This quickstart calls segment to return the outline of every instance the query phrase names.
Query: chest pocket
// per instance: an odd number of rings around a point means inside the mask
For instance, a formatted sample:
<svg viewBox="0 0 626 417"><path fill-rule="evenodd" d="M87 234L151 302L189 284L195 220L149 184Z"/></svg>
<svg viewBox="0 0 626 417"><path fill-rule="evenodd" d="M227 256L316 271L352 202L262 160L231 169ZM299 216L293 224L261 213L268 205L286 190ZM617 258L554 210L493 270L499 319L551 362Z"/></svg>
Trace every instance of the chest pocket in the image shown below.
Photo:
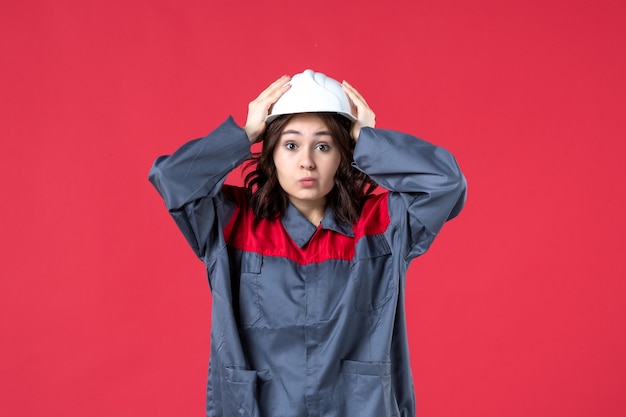
<svg viewBox="0 0 626 417"><path fill-rule="evenodd" d="M383 235L374 235L361 238L359 242L357 250L357 258L354 263L351 274L354 281L355 295L355 305L356 311L363 312L368 312L380 309L383 306L390 300L395 292L396 284L393 278L393 263L391 249Z"/></svg>
<svg viewBox="0 0 626 417"><path fill-rule="evenodd" d="M233 299L234 311L239 313L238 319L241 326L245 327L250 326L257 322L261 316L259 293L259 284L262 261L262 255L256 253L244 252L235 257L235 263L232 267L235 273L233 275Z"/></svg>

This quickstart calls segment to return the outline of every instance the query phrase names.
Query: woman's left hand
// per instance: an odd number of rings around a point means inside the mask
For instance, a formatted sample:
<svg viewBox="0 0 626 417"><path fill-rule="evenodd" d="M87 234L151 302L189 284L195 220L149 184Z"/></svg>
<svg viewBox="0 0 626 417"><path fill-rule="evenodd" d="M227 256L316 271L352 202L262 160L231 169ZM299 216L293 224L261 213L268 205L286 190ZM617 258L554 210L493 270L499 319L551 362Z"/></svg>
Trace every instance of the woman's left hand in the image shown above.
<svg viewBox="0 0 626 417"><path fill-rule="evenodd" d="M347 95L351 102L352 107L357 119L354 124L352 130L352 135L355 141L357 141L362 127L375 127L375 114L360 93L352 86L348 82L344 80L342 84L342 88Z"/></svg>

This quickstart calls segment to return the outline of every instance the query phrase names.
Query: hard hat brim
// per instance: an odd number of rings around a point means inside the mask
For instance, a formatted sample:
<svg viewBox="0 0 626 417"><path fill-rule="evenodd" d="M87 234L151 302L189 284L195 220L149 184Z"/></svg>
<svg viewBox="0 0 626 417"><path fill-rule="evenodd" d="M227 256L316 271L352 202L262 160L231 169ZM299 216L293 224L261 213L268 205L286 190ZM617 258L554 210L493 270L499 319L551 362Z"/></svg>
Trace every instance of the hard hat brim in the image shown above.
<svg viewBox="0 0 626 417"><path fill-rule="evenodd" d="M311 113L316 114L314 113L336 114L342 116L353 122L357 120L355 116L350 113L343 112L337 111L319 111L312 110L308 111L298 111L294 112L274 113L266 117L265 122L269 123L281 116L286 115L302 114Z"/></svg>

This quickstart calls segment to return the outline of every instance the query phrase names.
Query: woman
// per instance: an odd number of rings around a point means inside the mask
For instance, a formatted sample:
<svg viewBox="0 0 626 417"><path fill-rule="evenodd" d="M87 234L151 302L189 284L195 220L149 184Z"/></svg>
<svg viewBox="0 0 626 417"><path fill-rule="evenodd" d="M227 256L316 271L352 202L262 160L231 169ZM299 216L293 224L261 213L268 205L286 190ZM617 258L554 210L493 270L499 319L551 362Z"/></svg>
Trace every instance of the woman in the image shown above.
<svg viewBox="0 0 626 417"><path fill-rule="evenodd" d="M171 156L158 157L149 176L192 248L206 265L213 298L210 363L207 396L207 416L303 416L348 417L414 416L415 408L404 313L404 282L409 262L426 251L444 223L459 213L465 201L465 180L451 153L407 134L374 128L375 115L360 94L346 82L341 83L308 69L292 78L282 76L250 103L246 126L242 129L230 118L206 137L185 144ZM255 168L246 178L246 188L223 185L226 175L251 157L250 144L263 140L263 151L253 162ZM372 180L387 191L372 194Z"/></svg>

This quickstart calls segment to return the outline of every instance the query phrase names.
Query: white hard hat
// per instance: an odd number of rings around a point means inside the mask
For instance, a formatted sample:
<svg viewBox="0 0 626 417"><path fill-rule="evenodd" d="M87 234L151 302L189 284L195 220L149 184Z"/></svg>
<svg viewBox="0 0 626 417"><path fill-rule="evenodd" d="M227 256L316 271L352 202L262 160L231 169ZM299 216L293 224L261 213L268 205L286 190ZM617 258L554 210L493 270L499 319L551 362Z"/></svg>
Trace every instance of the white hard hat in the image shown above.
<svg viewBox="0 0 626 417"><path fill-rule="evenodd" d="M266 123L270 122L280 115L315 112L329 112L339 114L347 118L351 121L355 121L356 117L352 114L349 100L340 83L322 73L308 69L303 72L294 75L289 83L292 87L283 94L273 106L270 113L266 118Z"/></svg>

